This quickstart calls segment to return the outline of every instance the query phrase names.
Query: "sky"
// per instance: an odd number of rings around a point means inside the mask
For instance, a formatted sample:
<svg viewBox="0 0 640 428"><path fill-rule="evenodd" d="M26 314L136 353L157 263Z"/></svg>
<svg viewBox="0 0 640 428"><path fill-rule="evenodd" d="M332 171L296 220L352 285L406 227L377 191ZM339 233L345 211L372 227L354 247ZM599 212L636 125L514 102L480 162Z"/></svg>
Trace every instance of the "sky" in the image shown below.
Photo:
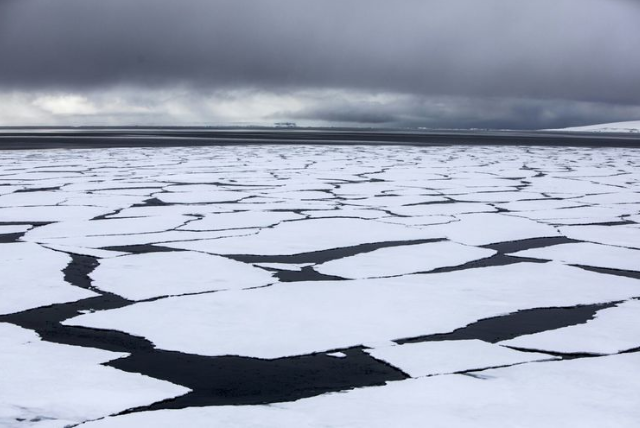
<svg viewBox="0 0 640 428"><path fill-rule="evenodd" d="M543 129L640 119L640 0L144 0L0 0L0 126L41 125L268 125L284 121L311 126Z"/></svg>

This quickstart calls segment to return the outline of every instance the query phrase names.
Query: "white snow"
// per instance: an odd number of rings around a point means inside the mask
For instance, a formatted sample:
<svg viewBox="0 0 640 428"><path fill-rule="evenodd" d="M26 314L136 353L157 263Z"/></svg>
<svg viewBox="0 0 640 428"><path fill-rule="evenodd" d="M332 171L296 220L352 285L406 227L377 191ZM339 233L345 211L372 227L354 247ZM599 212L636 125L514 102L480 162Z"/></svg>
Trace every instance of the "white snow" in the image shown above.
<svg viewBox="0 0 640 428"><path fill-rule="evenodd" d="M624 226L570 226L560 228L560 232L565 236L572 239L597 243L616 246L640 249L640 228Z"/></svg>
<svg viewBox="0 0 640 428"><path fill-rule="evenodd" d="M414 378L419 377L470 371L518 364L535 361L549 360L555 358L545 354L517 351L478 340L462 340L458 341L427 342L399 345L366 350L369 354L398 368Z"/></svg>
<svg viewBox="0 0 640 428"><path fill-rule="evenodd" d="M43 222L60 221L87 220L110 212L110 209L102 207L74 206L61 206L46 206L18 207L0 208L0 222Z"/></svg>
<svg viewBox="0 0 640 428"><path fill-rule="evenodd" d="M136 428L144 426L159 428L171 428L182 425L188 420L190 428L210 428L213 421L226 428L412 428L426 426L437 428L486 428L505 427L520 428L565 427L600 428L604 427L636 428L640 419L640 409L637 398L640 394L640 377L634 375L640 365L640 353L597 358L527 364L478 372L479 378L461 375L436 376L389 383L381 387L364 388L274 405L250 406L228 406L147 412L108 418L86 424L82 428Z"/></svg>
<svg viewBox="0 0 640 428"><path fill-rule="evenodd" d="M438 268L456 266L472 261L489 257L497 253L493 250L473 247L450 242L435 242L430 243L383 248L369 252L326 262L314 268L318 272L329 275L339 276L345 278L358 279L393 276L430 271Z"/></svg>
<svg viewBox="0 0 640 428"><path fill-rule="evenodd" d="M255 235L188 242L176 242L164 245L173 248L201 251L216 254L290 255L358 245L367 243L441 238L443 233L439 230L413 229L400 225L382 223L359 219L345 218L328 218L326 219L314 219L282 223L269 229L263 229Z"/></svg>
<svg viewBox="0 0 640 428"><path fill-rule="evenodd" d="M24 240L42 242L54 238L85 237L111 235L137 234L166 231L177 228L191 218L183 216L164 216L162 217L112 219L85 221L61 222L43 226L27 232L23 238Z"/></svg>
<svg viewBox="0 0 640 428"><path fill-rule="evenodd" d="M0 323L0 386L0 426L9 428L29 426L40 427L62 427L106 416L132 408L179 396L190 391L186 388L137 374L131 374L100 364L128 355L94 349L43 342L35 333L10 324Z"/></svg>
<svg viewBox="0 0 640 428"><path fill-rule="evenodd" d="M594 319L590 320L583 324L518 337L501 343L506 346L511 346L519 348L565 353L611 354L626 351L631 349L640 348L640 300L631 300L614 307L602 310L597 313Z"/></svg>
<svg viewBox="0 0 640 428"><path fill-rule="evenodd" d="M244 228L251 228L272 226L287 220L292 220L305 219L302 215L284 212L233 212L235 213L207 214L201 219L191 222L187 225L179 228L181 230L201 231L216 230L222 230Z"/></svg>
<svg viewBox="0 0 640 428"><path fill-rule="evenodd" d="M0 234L13 234L22 233L27 231L33 227L30 225L0 225Z"/></svg>
<svg viewBox="0 0 640 428"><path fill-rule="evenodd" d="M0 245L0 278L2 278L2 297L0 301L0 314L8 314L57 303L69 302L95 296L93 292L73 286L65 282L62 271L72 259L68 255L53 251L31 243L9 243Z"/></svg>
<svg viewBox="0 0 640 428"><path fill-rule="evenodd" d="M438 226L438 230L451 240L457 242L468 245L485 245L502 242L522 240L534 238L559 236L559 232L553 227L527 219L498 214L470 214L455 216L461 221Z"/></svg>
<svg viewBox="0 0 640 428"><path fill-rule="evenodd" d="M165 252L130 255L102 260L99 265L90 275L93 280L93 287L120 295L130 300L143 300L163 296L189 294L212 291L258 287L277 282L269 272L244 263L213 255L184 251L178 252Z"/></svg>
<svg viewBox="0 0 640 428"><path fill-rule="evenodd" d="M591 243L569 243L526 250L510 254L512 256L518 257L533 258L558 261L569 264L635 271L640 271L640 250L637 250Z"/></svg>
<svg viewBox="0 0 640 428"><path fill-rule="evenodd" d="M92 313L67 320L65 324L119 330L148 338L159 348L205 355L241 355L262 358L275 358L350 347L355 345L452 331L481 319L539 307L559 307L622 300L640 296L640 283L633 279L599 274L555 263L537 264L521 263L506 266L472 269L448 273L415 275L394 278L363 280L281 283L266 288L170 298L117 309Z"/></svg>
<svg viewBox="0 0 640 428"><path fill-rule="evenodd" d="M582 132L597 132L620 133L640 133L640 121L627 121L625 122L619 122L599 124L555 129L549 130L552 131Z"/></svg>

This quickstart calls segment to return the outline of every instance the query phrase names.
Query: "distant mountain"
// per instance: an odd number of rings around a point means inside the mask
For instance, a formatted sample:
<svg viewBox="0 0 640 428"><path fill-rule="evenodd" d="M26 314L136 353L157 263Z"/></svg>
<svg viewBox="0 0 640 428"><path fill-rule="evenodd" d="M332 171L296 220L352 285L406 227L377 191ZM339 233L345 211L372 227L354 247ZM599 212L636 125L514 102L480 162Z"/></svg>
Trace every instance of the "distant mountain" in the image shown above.
<svg viewBox="0 0 640 428"><path fill-rule="evenodd" d="M554 129L553 131L582 132L597 132L620 133L640 133L640 121L626 121L628 122L623 122L600 124L585 126L564 128L560 129Z"/></svg>

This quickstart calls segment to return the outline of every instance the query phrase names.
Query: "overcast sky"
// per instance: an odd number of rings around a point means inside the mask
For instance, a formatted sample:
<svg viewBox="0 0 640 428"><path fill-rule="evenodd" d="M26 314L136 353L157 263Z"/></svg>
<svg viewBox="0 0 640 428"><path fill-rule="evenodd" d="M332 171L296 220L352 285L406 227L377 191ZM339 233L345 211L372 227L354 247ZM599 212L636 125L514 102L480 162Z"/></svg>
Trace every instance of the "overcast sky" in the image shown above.
<svg viewBox="0 0 640 428"><path fill-rule="evenodd" d="M640 0L129 0L0 0L0 125L172 125L269 124L279 121L294 121L301 125L438 127L445 128L545 128L640 119Z"/></svg>

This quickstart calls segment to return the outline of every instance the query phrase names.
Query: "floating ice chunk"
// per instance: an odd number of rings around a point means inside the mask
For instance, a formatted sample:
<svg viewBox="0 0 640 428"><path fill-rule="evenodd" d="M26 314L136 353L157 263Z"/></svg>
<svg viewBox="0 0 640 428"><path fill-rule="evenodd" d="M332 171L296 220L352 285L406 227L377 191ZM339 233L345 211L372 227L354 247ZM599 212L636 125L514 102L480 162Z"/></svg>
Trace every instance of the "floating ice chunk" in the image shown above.
<svg viewBox="0 0 640 428"><path fill-rule="evenodd" d="M531 220L498 214L470 214L456 216L461 221L448 224L437 226L439 231L444 234L450 239L457 242L469 245L485 245L502 242L513 241L535 238L559 236L559 232L555 228Z"/></svg>
<svg viewBox="0 0 640 428"><path fill-rule="evenodd" d="M595 318L582 324L534 334L521 336L501 343L506 346L552 352L570 353L612 354L640 347L640 301L632 300L611 308L601 310L596 314Z"/></svg>
<svg viewBox="0 0 640 428"><path fill-rule="evenodd" d="M359 279L379 277L385 277L430 271L442 267L456 266L480 259L489 257L497 253L494 250L472 247L450 242L435 242L430 243L383 248L369 252L326 262L315 267L315 270L323 274L339 276L344 278Z"/></svg>
<svg viewBox="0 0 640 428"><path fill-rule="evenodd" d="M61 192L49 191L36 191L32 192L28 192L14 193L0 196L0 207L10 207L45 206L58 204L63 202L70 196Z"/></svg>
<svg viewBox="0 0 640 428"><path fill-rule="evenodd" d="M295 264L281 263L254 263L255 266L274 269L292 271L301 271L305 267L312 266L312 263Z"/></svg>
<svg viewBox="0 0 640 428"><path fill-rule="evenodd" d="M110 196L91 194L78 196L72 194L60 205L77 206L94 206L105 207L113 209L124 208L135 204L142 203L147 197L134 196L130 196L110 195Z"/></svg>
<svg viewBox="0 0 640 428"><path fill-rule="evenodd" d="M478 340L462 340L458 341L426 342L400 345L367 350L369 354L398 368L412 377L418 377L485 369L493 367L508 366L528 362L555 359L548 355L537 353L521 352Z"/></svg>
<svg viewBox="0 0 640 428"><path fill-rule="evenodd" d="M499 192L480 192L454 196L457 201L474 202L499 203L505 203L515 201L519 201L528 199L540 198L544 196L538 193L533 193L517 191L501 191Z"/></svg>
<svg viewBox="0 0 640 428"><path fill-rule="evenodd" d="M245 406L227 406L146 412L108 418L86 424L82 428L136 428L146 426L157 428L172 428L188 421L191 428L209 428L212 421L220 421L227 428L253 427L258 428L413 428L427 425L439 428L484 428L507 427L530 428L572 426L587 428L615 427L620 428L637 428L640 412L636 398L640 393L640 377L634 375L640 363L640 353L565 361L544 362L483 371L481 379L462 375L435 376L389 383L379 387L363 388L275 405Z"/></svg>
<svg viewBox="0 0 640 428"><path fill-rule="evenodd" d="M325 218L281 223L273 228L265 229L254 235L219 239L167 244L167 247L207 252L217 254L289 255L378 242L426 239L442 237L442 233L438 230L430 230L413 229L400 225L382 223L369 220L346 218Z"/></svg>
<svg viewBox="0 0 640 428"><path fill-rule="evenodd" d="M572 227L564 227L560 228L560 232L567 237L575 240L586 241L609 245L640 249L640 228L624 226L574 226Z"/></svg>
<svg viewBox="0 0 640 428"><path fill-rule="evenodd" d="M100 207L74 206L39 206L35 207L22 207L0 208L0 222L49 222L64 221L87 220L110 212L110 208Z"/></svg>
<svg viewBox="0 0 640 428"><path fill-rule="evenodd" d="M420 204L436 202L444 202L448 200L441 196L424 196L420 195L414 196L392 196L380 195L382 196L377 196L360 199L350 199L343 202L348 205L362 206L375 207L387 209L387 208L405 206L405 205Z"/></svg>
<svg viewBox="0 0 640 428"><path fill-rule="evenodd" d="M600 206L594 207L593 206L542 210L532 211L526 211L509 214L514 216L523 217L536 220L554 221L559 224L583 224L620 221L621 216L637 212L637 211L620 204L619 209L613 206L605 207Z"/></svg>
<svg viewBox="0 0 640 428"><path fill-rule="evenodd" d="M512 256L557 261L569 264L616 269L635 271L640 271L640 250L636 250L592 243L570 243L526 250L510 254Z"/></svg>
<svg viewBox="0 0 640 428"><path fill-rule="evenodd" d="M182 230L191 230L195 231L204 230L222 230L244 228L266 227L274 225L287 220L291 220L304 219L304 216L289 212L234 212L236 213L209 214L199 220L192 222L180 228Z"/></svg>
<svg viewBox="0 0 640 428"><path fill-rule="evenodd" d="M106 258L117 257L129 254L130 253L115 251L104 250L89 248L68 246L64 245L46 244L40 244L44 247L57 251L72 254L78 255L82 255L99 258Z"/></svg>
<svg viewBox="0 0 640 428"><path fill-rule="evenodd" d="M524 200L513 202L497 204L496 207L516 212L523 211L544 211L548 212L552 210L575 207L582 205L574 200L546 199L540 199L536 200Z"/></svg>
<svg viewBox="0 0 640 428"><path fill-rule="evenodd" d="M98 328L116 329L147 338L160 348L204 355L241 355L262 358L276 358L346 348L358 345L452 331L482 319L539 307L557 307L623 300L640 295L640 286L635 279L600 274L554 263L539 264L521 263L506 266L472 269L448 273L416 275L382 279L340 281L283 283L259 289L170 298L142 303L119 309L97 312L67 320L64 324Z"/></svg>
<svg viewBox="0 0 640 428"><path fill-rule="evenodd" d="M23 233L27 231L33 227L32 225L5 225L7 226L0 225L0 234L10 234Z"/></svg>
<svg viewBox="0 0 640 428"><path fill-rule="evenodd" d="M90 236L84 237L56 238L43 239L41 243L48 245L63 245L76 247L95 248L102 248L116 246L125 246L155 244L165 245L162 243L180 241L218 239L223 237L236 236L242 236L255 234L261 229L234 229L236 230L216 231L204 231L200 232L186 231L175 231L121 235Z"/></svg>
<svg viewBox="0 0 640 428"><path fill-rule="evenodd" d="M439 203L418 205L398 207L394 207L389 210L396 214L406 216L431 216L454 215L470 213L493 212L497 211L497 209L490 205L479 203L464 203Z"/></svg>
<svg viewBox="0 0 640 428"><path fill-rule="evenodd" d="M238 207L230 204L225 206L221 205L177 205L155 206L146 206L126 208L115 214L107 216L110 218L147 217L154 216L199 215L204 215L212 213L226 213L235 211Z"/></svg>
<svg viewBox="0 0 640 428"><path fill-rule="evenodd" d="M416 227L433 225L451 223L459 220L455 217L451 216L424 216L402 217L393 217L389 216L387 217L380 218L377 220L386 223L401 224L407 226Z"/></svg>
<svg viewBox="0 0 640 428"><path fill-rule="evenodd" d="M632 192L617 192L613 193L592 195L581 197L576 200L583 203L592 204L617 204L640 203L640 193Z"/></svg>
<svg viewBox="0 0 640 428"><path fill-rule="evenodd" d="M186 203L190 204L197 203L208 203L233 202L251 196L251 194L238 191L229 191L219 190L217 191L197 192L191 193L187 192L159 193L155 195L156 198L166 203Z"/></svg>
<svg viewBox="0 0 640 428"><path fill-rule="evenodd" d="M348 355L342 352L333 352L335 353L330 353L326 355L336 358L346 358L347 356Z"/></svg>
<svg viewBox="0 0 640 428"><path fill-rule="evenodd" d="M64 281L63 270L72 259L67 255L47 249L35 244L27 243L0 244L0 278L2 278L2 297L0 301L0 314L8 314L57 303L69 302L95 296L93 292L73 286Z"/></svg>
<svg viewBox="0 0 640 428"><path fill-rule="evenodd" d="M342 207L341 209L323 210L305 211L302 213L311 218L318 218L345 217L367 219L377 219L389 215L382 210L364 209L359 209Z"/></svg>
<svg viewBox="0 0 640 428"><path fill-rule="evenodd" d="M100 264L90 275L93 280L93 285L99 289L120 295L130 300L141 300L170 295L190 294L209 291L252 288L270 284L276 281L269 272L244 263L213 255L184 251L179 252L138 254L102 260Z"/></svg>
<svg viewBox="0 0 640 428"><path fill-rule="evenodd" d="M28 232L23 239L29 241L41 241L56 238L114 235L131 234L137 234L166 231L177 228L191 218L183 216L167 216L164 217L132 218L69 222L62 222L39 227Z"/></svg>
<svg viewBox="0 0 640 428"><path fill-rule="evenodd" d="M42 342L35 333L10 324L0 323L0 385L0 425L4 427L34 426L39 427L63 427L106 416L132 408L175 397L190 392L186 388L137 374L130 374L101 364L127 355L101 350Z"/></svg>

